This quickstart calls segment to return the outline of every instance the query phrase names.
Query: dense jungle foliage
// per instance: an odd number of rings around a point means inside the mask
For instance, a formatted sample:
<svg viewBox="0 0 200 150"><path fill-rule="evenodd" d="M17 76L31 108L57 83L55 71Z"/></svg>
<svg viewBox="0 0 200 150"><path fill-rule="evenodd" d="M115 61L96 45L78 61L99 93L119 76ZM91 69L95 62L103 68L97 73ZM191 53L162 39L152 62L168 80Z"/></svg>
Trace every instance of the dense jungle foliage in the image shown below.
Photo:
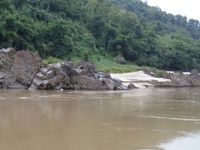
<svg viewBox="0 0 200 150"><path fill-rule="evenodd" d="M19 50L26 49L37 51L44 58L51 56L62 59L69 60L73 58L92 59L96 58L99 62L101 58L109 56L113 58L123 56L127 62L134 63L143 66L151 66L162 69L179 70L189 70L193 68L200 69L200 23L198 20L188 19L185 16L168 14L155 7L151 7L144 3L138 0L0 0L0 48L13 47Z"/></svg>

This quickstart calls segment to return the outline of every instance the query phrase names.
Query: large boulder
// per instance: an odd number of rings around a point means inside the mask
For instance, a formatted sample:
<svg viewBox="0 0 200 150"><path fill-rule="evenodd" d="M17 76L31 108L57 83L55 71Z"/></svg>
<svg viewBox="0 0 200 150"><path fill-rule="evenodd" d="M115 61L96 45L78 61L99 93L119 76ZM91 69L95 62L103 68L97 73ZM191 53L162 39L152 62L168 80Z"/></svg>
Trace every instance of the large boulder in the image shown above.
<svg viewBox="0 0 200 150"><path fill-rule="evenodd" d="M176 75L178 74L171 74L170 77L171 81L169 82L156 83L155 85L159 87L200 87L200 76L198 71L196 70L192 70L189 75L180 74Z"/></svg>
<svg viewBox="0 0 200 150"><path fill-rule="evenodd" d="M35 53L28 51L18 51L15 56L15 57L12 68L11 67L11 72L13 72L15 74L17 81L23 85L29 87L36 74L40 69L41 65L41 59L39 55Z"/></svg>
<svg viewBox="0 0 200 150"><path fill-rule="evenodd" d="M9 48L7 49L1 49L0 52L0 87L3 88L15 88L13 89L20 88L27 88L31 85L32 81L34 78L36 73L40 70L41 62L41 58L36 54L32 52L28 51L15 51L15 49Z"/></svg>
<svg viewBox="0 0 200 150"><path fill-rule="evenodd" d="M132 90L138 88L134 85L135 84L131 82L128 86L128 88L127 86L128 90Z"/></svg>
<svg viewBox="0 0 200 150"><path fill-rule="evenodd" d="M77 90L109 90L109 87L105 84L107 83L104 83L100 80L98 80L94 78L88 76L82 75L76 75L78 76L74 76L70 78L70 82L72 89Z"/></svg>
<svg viewBox="0 0 200 150"><path fill-rule="evenodd" d="M178 74L179 75L175 74L173 75L171 75L170 78L171 81L163 82L154 82L153 84L158 87L190 87L191 85L192 84L188 81L187 76L182 75Z"/></svg>
<svg viewBox="0 0 200 150"><path fill-rule="evenodd" d="M193 86L200 86L200 76L198 70L194 70L196 69L192 70L190 74L187 79L191 84Z"/></svg>
<svg viewBox="0 0 200 150"><path fill-rule="evenodd" d="M191 86L191 83L186 79L188 78L182 75L179 76L172 76L171 81L172 79L172 86L174 83L175 87L184 87Z"/></svg>
<svg viewBox="0 0 200 150"><path fill-rule="evenodd" d="M75 66L75 70L71 69L71 72L73 72L73 76L70 76L70 82L71 86L69 87L73 87L76 91L77 89L86 90L124 90L128 88L124 86L123 86L122 82L111 78L110 74L100 71L98 71L96 70L94 65L88 62L83 62Z"/></svg>

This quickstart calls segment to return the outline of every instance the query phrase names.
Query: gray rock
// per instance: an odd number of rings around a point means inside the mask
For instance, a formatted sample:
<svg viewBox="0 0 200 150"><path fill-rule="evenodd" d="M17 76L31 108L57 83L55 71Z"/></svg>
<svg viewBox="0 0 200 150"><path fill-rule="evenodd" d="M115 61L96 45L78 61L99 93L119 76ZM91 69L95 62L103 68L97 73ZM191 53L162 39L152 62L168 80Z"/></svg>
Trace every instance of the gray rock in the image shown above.
<svg viewBox="0 0 200 150"><path fill-rule="evenodd" d="M40 80L35 79L33 80L33 84L34 86L33 87L37 88L35 89L44 90L53 90L53 86L50 84L49 80Z"/></svg>
<svg viewBox="0 0 200 150"><path fill-rule="evenodd" d="M0 79L3 79L6 74L0 71Z"/></svg>
<svg viewBox="0 0 200 150"><path fill-rule="evenodd" d="M96 79L103 79L104 78L111 79L111 78L110 74L103 72L95 72L94 75Z"/></svg>
<svg viewBox="0 0 200 150"><path fill-rule="evenodd" d="M7 88L26 88L30 86L32 81L34 78L36 73L39 71L41 63L41 59L40 59L39 55L29 51L17 51L17 53L14 49L10 48L8 49L6 49L0 50L0 75L2 87Z"/></svg>
<svg viewBox="0 0 200 150"><path fill-rule="evenodd" d="M193 86L200 86L200 76L198 71L196 70L192 70L190 74L187 78L187 79L191 84Z"/></svg>
<svg viewBox="0 0 200 150"><path fill-rule="evenodd" d="M36 74L36 78L41 79L39 80L44 80L45 76L44 78L44 75L40 72Z"/></svg>
<svg viewBox="0 0 200 150"><path fill-rule="evenodd" d="M16 76L13 74L9 73L5 75L3 81L3 87L9 89L23 89L28 88L24 86L18 82Z"/></svg>
<svg viewBox="0 0 200 150"><path fill-rule="evenodd" d="M48 68L41 68L40 73L44 75L48 72Z"/></svg>
<svg viewBox="0 0 200 150"><path fill-rule="evenodd" d="M13 62L15 58L15 53L16 53L15 49L9 48L7 49L1 49L0 52L0 71L5 72L10 72L12 65L13 67Z"/></svg>
<svg viewBox="0 0 200 150"><path fill-rule="evenodd" d="M35 88L40 89L45 89L50 90L48 89L53 89L60 90L58 89L73 90L123 90L128 88L124 86L123 86L121 81L116 79L114 81L111 77L110 74L96 71L95 66L87 62L85 63L81 63L77 65L75 65L71 63L61 63L61 64L59 69L58 65L53 65L42 68L40 72L36 75L36 79L33 80L33 84Z"/></svg>
<svg viewBox="0 0 200 150"><path fill-rule="evenodd" d="M114 81L118 84L122 84L123 82L119 79L115 78L111 79Z"/></svg>
<svg viewBox="0 0 200 150"><path fill-rule="evenodd" d="M41 58L36 54L29 51L18 51L15 56L15 57L12 68L11 67L11 72L13 72L16 76L17 81L23 85L26 86L30 86L30 85L36 74L40 69L41 63Z"/></svg>
<svg viewBox="0 0 200 150"><path fill-rule="evenodd" d="M91 76L93 77L95 74L97 72L95 67L94 64L93 64L89 62L83 62L79 63L77 67L79 67L77 68L82 70L82 73L80 74L84 75L92 77Z"/></svg>
<svg viewBox="0 0 200 150"><path fill-rule="evenodd" d="M112 79L110 74L98 71L96 69L94 65L88 62L83 62L76 65L70 62L66 62L54 64L51 64L45 67L41 68L41 58L36 54L32 52L28 51L16 51L11 48L9 49L4 49L0 50L0 88L26 88L44 90L58 90L62 89L69 90L124 90L128 88L123 85L121 81L117 79Z"/></svg>
<svg viewBox="0 0 200 150"><path fill-rule="evenodd" d="M109 88L106 83L100 80L98 80L94 78L84 75L79 75L71 77L70 82L71 85L74 85L74 90L80 89L81 90L109 90Z"/></svg>
<svg viewBox="0 0 200 150"><path fill-rule="evenodd" d="M69 82L68 76L62 73L62 71L59 72L58 69L55 74L54 70L53 72L52 66L51 68L45 68L47 69L45 73L44 70L44 68L40 70L43 70L37 74L35 79L33 81L32 85L34 86L31 86L41 90L54 90L52 89L58 90L62 88L66 83L67 82ZM59 68L54 68L55 70L57 69Z"/></svg>
<svg viewBox="0 0 200 150"><path fill-rule="evenodd" d="M175 75L170 75L171 82L166 82L155 84L156 86L161 87L200 87L200 76L198 71L196 70L192 70L190 74L191 75L178 74L180 75L174 74Z"/></svg>
<svg viewBox="0 0 200 150"><path fill-rule="evenodd" d="M127 89L128 87L128 90L136 89L137 88L132 82L128 85Z"/></svg>
<svg viewBox="0 0 200 150"><path fill-rule="evenodd" d="M105 78L101 79L101 80L103 84L104 85L110 90L116 90L116 86L117 86L115 81L111 79Z"/></svg>

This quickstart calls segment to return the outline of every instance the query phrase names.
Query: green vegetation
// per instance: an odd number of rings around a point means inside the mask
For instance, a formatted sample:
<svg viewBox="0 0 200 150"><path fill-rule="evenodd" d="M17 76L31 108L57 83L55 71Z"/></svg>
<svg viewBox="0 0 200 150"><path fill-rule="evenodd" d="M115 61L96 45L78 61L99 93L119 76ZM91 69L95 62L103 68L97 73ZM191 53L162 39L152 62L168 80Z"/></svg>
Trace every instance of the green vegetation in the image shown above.
<svg viewBox="0 0 200 150"><path fill-rule="evenodd" d="M107 56L102 57L104 56L96 58L91 59L91 61L95 64L96 64L97 69L100 70L108 72L117 73L122 73L134 71L136 71L141 67L139 67L136 65L132 63L122 64L117 63L112 59L114 58Z"/></svg>
<svg viewBox="0 0 200 150"><path fill-rule="evenodd" d="M142 68L132 63L122 64L116 63L111 56L107 56L95 55L94 56L90 58L90 61L96 65L97 70L99 70L112 73L123 73L127 72L136 71ZM51 56L46 58L42 60L43 65L47 65L53 63L58 63L62 62L62 60ZM77 57L72 57L70 61L71 61L76 64L81 63L79 62L84 61L84 59Z"/></svg>
<svg viewBox="0 0 200 150"><path fill-rule="evenodd" d="M140 67L139 67L134 64L119 64L110 60L106 60L105 58L105 60L95 63L97 67L97 69L107 72L116 73L123 73L135 71L139 70Z"/></svg>
<svg viewBox="0 0 200 150"><path fill-rule="evenodd" d="M44 64L66 60L72 61L89 60L94 62L99 69L115 72L121 72L130 71L137 68L136 65L143 66L152 66L160 69L175 70L182 70L186 71L195 68L200 70L200 21L192 19L187 20L185 16L168 14L155 7L151 7L144 3L138 0L0 0L0 48L13 47L18 50L27 49L34 51L38 51L41 56L44 60ZM114 62L114 59L119 55L125 58L127 64L121 65Z"/></svg>
<svg viewBox="0 0 200 150"><path fill-rule="evenodd" d="M62 62L62 60L51 56L48 57L42 60L42 64L45 65L51 64L54 63L58 63Z"/></svg>

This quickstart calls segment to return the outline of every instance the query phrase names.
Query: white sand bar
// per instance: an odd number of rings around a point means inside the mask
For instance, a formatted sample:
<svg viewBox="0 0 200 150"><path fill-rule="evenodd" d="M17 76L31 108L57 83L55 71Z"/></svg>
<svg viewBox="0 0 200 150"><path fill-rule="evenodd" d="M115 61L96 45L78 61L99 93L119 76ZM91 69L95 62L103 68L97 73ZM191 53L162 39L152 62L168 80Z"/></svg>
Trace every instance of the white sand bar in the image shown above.
<svg viewBox="0 0 200 150"><path fill-rule="evenodd" d="M117 78L123 81L124 82L134 82L141 81L148 82L152 81L165 82L170 81L169 79L161 78L157 78L146 74L142 71L136 71L138 72L134 72L119 74L111 74L112 79L113 78Z"/></svg>
<svg viewBox="0 0 200 150"><path fill-rule="evenodd" d="M132 82L134 83L136 87L141 88L142 88L147 85L149 86L152 84L148 83L152 81L164 82L171 81L171 80L163 78L157 78L146 74L142 71L136 71L138 72L134 72L119 74L111 74L111 77L114 78L119 79L123 82L127 84L130 84L128 83Z"/></svg>

